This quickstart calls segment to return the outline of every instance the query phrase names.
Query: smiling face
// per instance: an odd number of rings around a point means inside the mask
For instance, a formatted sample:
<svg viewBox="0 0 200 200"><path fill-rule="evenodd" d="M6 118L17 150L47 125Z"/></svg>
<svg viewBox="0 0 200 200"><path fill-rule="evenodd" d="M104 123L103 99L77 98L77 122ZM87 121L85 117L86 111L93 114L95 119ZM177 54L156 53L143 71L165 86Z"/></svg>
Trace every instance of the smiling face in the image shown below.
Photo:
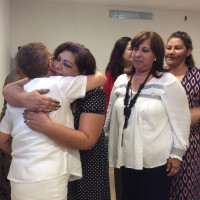
<svg viewBox="0 0 200 200"><path fill-rule="evenodd" d="M168 42L166 47L165 50L165 60L167 64L170 68L174 68L181 65L184 65L185 63L186 58L190 55L191 51L191 49L188 50L184 44L184 42L179 38L171 38Z"/></svg>
<svg viewBox="0 0 200 200"><path fill-rule="evenodd" d="M55 75L68 76L75 76L80 75L78 68L75 62L75 55L71 52L67 50L66 50L57 55L59 56L54 59L53 71L57 74Z"/></svg>
<svg viewBox="0 0 200 200"><path fill-rule="evenodd" d="M136 71L136 73L149 73L153 65L153 63L156 57L152 50L151 49L150 43L150 39L146 39L137 47L133 47L132 55L132 59L133 65Z"/></svg>

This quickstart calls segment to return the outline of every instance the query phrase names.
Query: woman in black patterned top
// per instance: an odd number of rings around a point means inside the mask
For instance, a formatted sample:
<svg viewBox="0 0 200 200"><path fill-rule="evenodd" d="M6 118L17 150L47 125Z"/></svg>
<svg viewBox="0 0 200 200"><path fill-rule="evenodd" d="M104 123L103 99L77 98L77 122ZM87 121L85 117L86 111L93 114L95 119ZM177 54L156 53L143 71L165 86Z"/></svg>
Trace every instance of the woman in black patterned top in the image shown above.
<svg viewBox="0 0 200 200"><path fill-rule="evenodd" d="M82 164L83 178L79 180L75 181L69 182L68 187L68 200L109 200L110 198L109 182L108 173L109 173L108 168L107 144L106 144L104 132L102 132L98 141L95 146L91 149L86 151L87 150L80 150L81 162ZM96 114L105 114L105 105L106 107L105 100L106 96L104 91L100 87L86 94L85 98L77 100L76 108L74 113L75 121L75 129L78 129L80 119L83 115L91 113Z"/></svg>
<svg viewBox="0 0 200 200"><path fill-rule="evenodd" d="M24 115L25 120L29 120L28 126L37 131L41 132L50 137L59 144L69 148L80 149L80 153L82 165L83 178L77 181L74 181L69 184L68 193L68 200L110 200L109 173L107 149L107 144L105 140L105 136L102 130L104 122L106 102L105 101L106 95L102 88L98 88L87 93L84 99L80 99L73 103L72 108L74 114L75 124L75 130L62 126L51 121L45 113L38 113L30 112ZM64 43L57 47L54 53L54 70L57 75L65 75L75 76L83 74L86 75L94 74L96 70L96 65L95 60L91 53L82 45L75 43ZM29 110L33 107L40 107L39 109L46 107L46 104L40 105L29 105ZM47 111L53 109L53 107L48 107ZM30 98L25 101L30 103ZM32 95L27 95L28 98Z"/></svg>

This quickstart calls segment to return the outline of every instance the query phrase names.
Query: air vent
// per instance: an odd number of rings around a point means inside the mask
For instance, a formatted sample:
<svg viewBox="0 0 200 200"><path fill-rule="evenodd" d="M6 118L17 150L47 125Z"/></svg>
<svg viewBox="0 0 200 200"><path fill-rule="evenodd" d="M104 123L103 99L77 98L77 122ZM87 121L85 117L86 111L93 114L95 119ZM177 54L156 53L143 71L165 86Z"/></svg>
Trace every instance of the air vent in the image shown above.
<svg viewBox="0 0 200 200"><path fill-rule="evenodd" d="M154 13L148 12L144 12L128 11L124 11L114 10L110 10L110 17L113 18L128 19L138 19L149 20L153 20L154 15L152 14Z"/></svg>

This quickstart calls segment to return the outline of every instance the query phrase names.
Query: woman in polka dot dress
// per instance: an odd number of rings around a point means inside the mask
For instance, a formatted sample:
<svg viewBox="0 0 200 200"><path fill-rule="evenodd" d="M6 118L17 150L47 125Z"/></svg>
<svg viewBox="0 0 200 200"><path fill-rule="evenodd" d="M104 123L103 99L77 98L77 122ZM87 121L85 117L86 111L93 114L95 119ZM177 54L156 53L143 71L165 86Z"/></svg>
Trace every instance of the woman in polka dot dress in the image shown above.
<svg viewBox="0 0 200 200"><path fill-rule="evenodd" d="M102 132L98 141L92 149L88 150L81 150L80 153L82 166L83 178L75 181L69 182L68 187L68 200L109 200L110 198L109 180L108 175L109 174L108 167L108 159L107 144L105 138L104 132ZM75 129L78 129L79 125L79 120L85 113L102 114L105 112L105 98L106 96L103 90L98 88L86 94L85 98L78 100L76 105L76 109L74 113L75 121Z"/></svg>

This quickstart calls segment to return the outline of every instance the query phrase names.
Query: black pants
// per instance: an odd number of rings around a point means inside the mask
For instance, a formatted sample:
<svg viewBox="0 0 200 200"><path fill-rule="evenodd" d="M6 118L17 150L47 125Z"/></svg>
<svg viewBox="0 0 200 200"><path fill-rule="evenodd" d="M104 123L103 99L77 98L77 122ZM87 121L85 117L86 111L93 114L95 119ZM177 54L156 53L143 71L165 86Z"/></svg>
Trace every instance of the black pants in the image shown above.
<svg viewBox="0 0 200 200"><path fill-rule="evenodd" d="M144 168L143 170L136 170L128 168L122 167L121 170L122 175L123 191L124 199L129 200L167 200L168 198L169 186L169 178L167 175L166 169L166 165L158 167L149 169Z"/></svg>
<svg viewBox="0 0 200 200"><path fill-rule="evenodd" d="M116 200L125 200L123 193L122 181L121 168L114 168L114 172L115 188Z"/></svg>

